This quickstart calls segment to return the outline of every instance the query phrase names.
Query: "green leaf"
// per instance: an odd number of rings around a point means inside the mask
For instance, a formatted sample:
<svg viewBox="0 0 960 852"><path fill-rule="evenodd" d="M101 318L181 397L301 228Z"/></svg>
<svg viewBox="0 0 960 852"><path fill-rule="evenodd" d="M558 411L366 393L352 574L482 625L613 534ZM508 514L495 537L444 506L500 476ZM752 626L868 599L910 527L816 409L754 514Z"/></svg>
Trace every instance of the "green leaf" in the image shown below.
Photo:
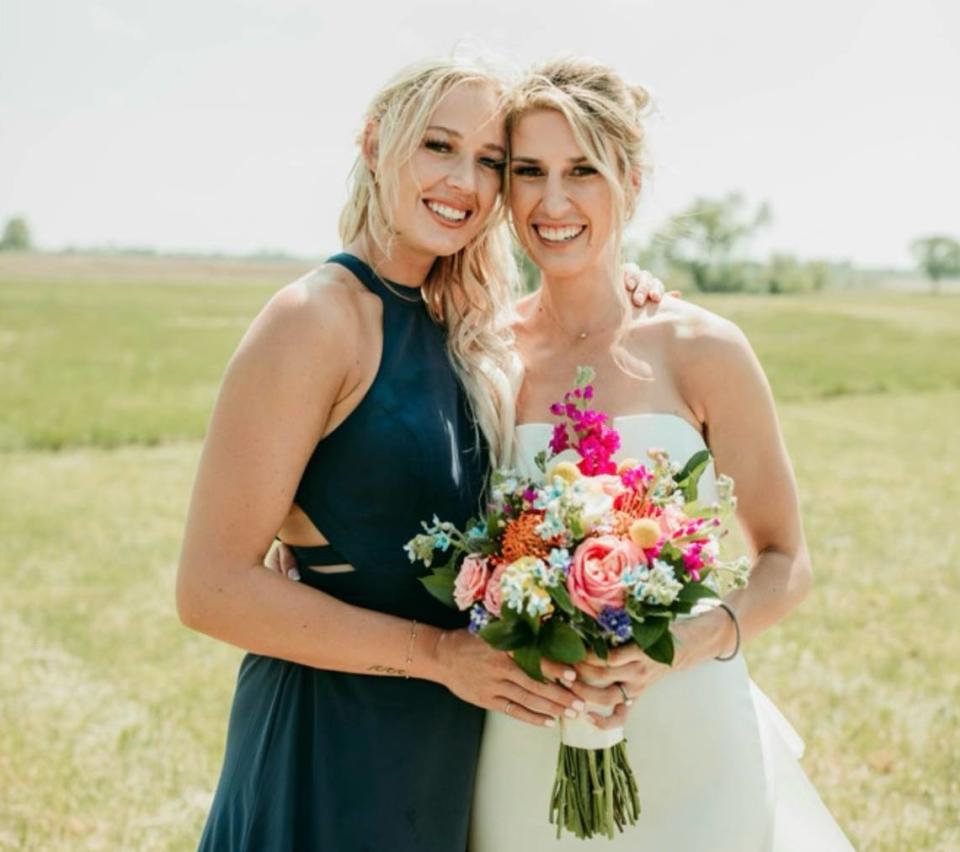
<svg viewBox="0 0 960 852"><path fill-rule="evenodd" d="M541 625L539 616L531 616L528 612L524 611L519 614L519 618L526 623L532 635L535 637L539 634Z"/></svg>
<svg viewBox="0 0 960 852"><path fill-rule="evenodd" d="M530 644L535 640L527 624L522 621L512 621L508 622L501 619L493 621L479 631L479 636L497 650L506 651L511 651Z"/></svg>
<svg viewBox="0 0 960 852"><path fill-rule="evenodd" d="M711 458L711 454L709 450L705 449L697 452L689 459L681 470L673 477L675 482L679 483L694 475L698 480Z"/></svg>
<svg viewBox="0 0 960 852"><path fill-rule="evenodd" d="M692 603L705 598L718 598L717 594L707 586L700 582L692 582L684 585L676 599Z"/></svg>
<svg viewBox="0 0 960 852"><path fill-rule="evenodd" d="M506 624L514 624L521 620L521 613L509 606L503 605L501 611L500 620Z"/></svg>
<svg viewBox="0 0 960 852"><path fill-rule="evenodd" d="M544 623L540 633L538 645L540 650L544 656L555 661L568 664L574 664L583 660L586 655L586 649L582 640L573 628L565 622L557 618L552 618Z"/></svg>
<svg viewBox="0 0 960 852"><path fill-rule="evenodd" d="M574 615L576 611L566 589L561 583L548 589L550 596L560 609L570 615Z"/></svg>
<svg viewBox="0 0 960 852"><path fill-rule="evenodd" d="M682 492L687 503L697 500L699 480L710 461L711 457L709 450L701 450L693 455L679 473L674 476L674 480Z"/></svg>
<svg viewBox="0 0 960 852"><path fill-rule="evenodd" d="M659 639L650 646L644 650L648 656L658 662L668 665L672 665L674 657L674 643L672 633L668 630L663 633Z"/></svg>
<svg viewBox="0 0 960 852"><path fill-rule="evenodd" d="M433 573L427 576L419 578L421 582L430 594L442 603L448 606L452 607L456 606L453 594L455 578L455 573L443 571L439 573Z"/></svg>
<svg viewBox="0 0 960 852"><path fill-rule="evenodd" d="M514 650L512 656L514 660L524 672L537 681L544 682L545 679L540 666L541 657L541 653L535 646L525 645Z"/></svg>
<svg viewBox="0 0 960 852"><path fill-rule="evenodd" d="M534 462L541 473L545 474L547 462L555 455L548 449L543 449L535 455Z"/></svg>
<svg viewBox="0 0 960 852"><path fill-rule="evenodd" d="M669 627L669 623L668 619L651 617L640 623L634 622L632 632L634 641L643 651L655 644Z"/></svg>
<svg viewBox="0 0 960 852"><path fill-rule="evenodd" d="M595 370L589 366L579 366L576 368L575 381L575 387L582 388L589 384L594 380L595 374Z"/></svg>

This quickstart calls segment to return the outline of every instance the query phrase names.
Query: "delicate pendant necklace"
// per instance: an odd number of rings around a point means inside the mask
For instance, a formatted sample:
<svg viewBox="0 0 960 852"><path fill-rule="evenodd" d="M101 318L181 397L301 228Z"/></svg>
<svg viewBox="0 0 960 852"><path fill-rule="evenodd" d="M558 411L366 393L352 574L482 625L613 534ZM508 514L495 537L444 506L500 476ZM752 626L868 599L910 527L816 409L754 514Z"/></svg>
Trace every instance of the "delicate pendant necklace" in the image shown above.
<svg viewBox="0 0 960 852"><path fill-rule="evenodd" d="M563 325L546 306L541 306L555 327L559 329L565 336L574 338L578 341L584 341L591 335L595 337L599 334L619 326L622 319L618 319L617 323L605 325L589 331L571 332L566 329Z"/></svg>

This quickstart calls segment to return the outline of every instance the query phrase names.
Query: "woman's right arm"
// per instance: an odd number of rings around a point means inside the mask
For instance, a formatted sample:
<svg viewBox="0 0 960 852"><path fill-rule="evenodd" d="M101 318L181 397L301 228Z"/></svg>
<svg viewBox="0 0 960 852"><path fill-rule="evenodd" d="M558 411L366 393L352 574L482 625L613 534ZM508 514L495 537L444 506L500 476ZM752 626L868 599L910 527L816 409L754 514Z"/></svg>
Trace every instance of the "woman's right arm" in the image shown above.
<svg viewBox="0 0 960 852"><path fill-rule="evenodd" d="M227 367L202 453L188 515L175 591L178 613L184 625L250 651L318 668L365 674L404 674L441 682L465 700L500 711L508 699L518 705L513 714L538 724L564 710L575 698L557 686L540 684L526 677L505 655L490 651L463 631L445 632L420 624L411 650L411 621L359 608L319 591L287 580L263 567L263 557L292 504L301 473L319 438L346 407L355 405L357 352L371 341L364 336L364 297L320 272L280 290L254 321Z"/></svg>

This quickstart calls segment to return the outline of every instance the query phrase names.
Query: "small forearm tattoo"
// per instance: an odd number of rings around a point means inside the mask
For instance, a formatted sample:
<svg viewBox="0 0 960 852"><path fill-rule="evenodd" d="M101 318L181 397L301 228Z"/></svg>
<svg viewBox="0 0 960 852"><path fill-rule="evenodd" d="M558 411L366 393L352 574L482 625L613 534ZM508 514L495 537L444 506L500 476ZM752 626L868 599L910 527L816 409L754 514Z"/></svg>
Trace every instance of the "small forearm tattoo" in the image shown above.
<svg viewBox="0 0 960 852"><path fill-rule="evenodd" d="M405 677L407 676L407 672L403 669L394 668L389 666L379 665L374 665L369 668L368 671L375 673L386 675Z"/></svg>

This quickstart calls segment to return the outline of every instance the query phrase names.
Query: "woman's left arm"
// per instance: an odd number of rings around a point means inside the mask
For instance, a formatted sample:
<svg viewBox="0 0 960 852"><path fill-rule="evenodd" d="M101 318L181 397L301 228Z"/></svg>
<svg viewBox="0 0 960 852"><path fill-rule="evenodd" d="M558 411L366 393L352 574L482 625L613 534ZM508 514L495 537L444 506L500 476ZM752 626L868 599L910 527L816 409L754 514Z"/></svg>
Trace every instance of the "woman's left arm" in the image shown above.
<svg viewBox="0 0 960 852"><path fill-rule="evenodd" d="M782 436L769 383L745 335L734 323L712 316L680 344L677 362L681 390L705 425L705 437L713 455L717 473L732 477L737 498L737 515L754 561L748 587L734 591L723 600L736 614L743 644L776 623L802 601L811 588L811 566L802 526L796 482ZM714 657L728 655L735 647L736 633L732 620L721 607L698 617L676 623L672 629L678 641L673 668L689 668ZM607 683L622 682L631 700L671 669L652 660L632 644L611 652L609 665L578 664L578 676Z"/></svg>
<svg viewBox="0 0 960 852"><path fill-rule="evenodd" d="M754 561L748 585L724 598L739 620L742 642L747 642L780 620L804 599L811 588L811 565L801 520L796 482L779 424L770 385L743 331L729 321L711 317L709 330L694 345L701 369L688 371L691 398L700 401L707 439L718 472L734 479L738 518ZM674 632L687 648L679 653L678 664L690 666L710 657L729 654L735 642L735 631L727 613L720 610L708 615L717 629L712 642L709 638L707 617L676 625Z"/></svg>

